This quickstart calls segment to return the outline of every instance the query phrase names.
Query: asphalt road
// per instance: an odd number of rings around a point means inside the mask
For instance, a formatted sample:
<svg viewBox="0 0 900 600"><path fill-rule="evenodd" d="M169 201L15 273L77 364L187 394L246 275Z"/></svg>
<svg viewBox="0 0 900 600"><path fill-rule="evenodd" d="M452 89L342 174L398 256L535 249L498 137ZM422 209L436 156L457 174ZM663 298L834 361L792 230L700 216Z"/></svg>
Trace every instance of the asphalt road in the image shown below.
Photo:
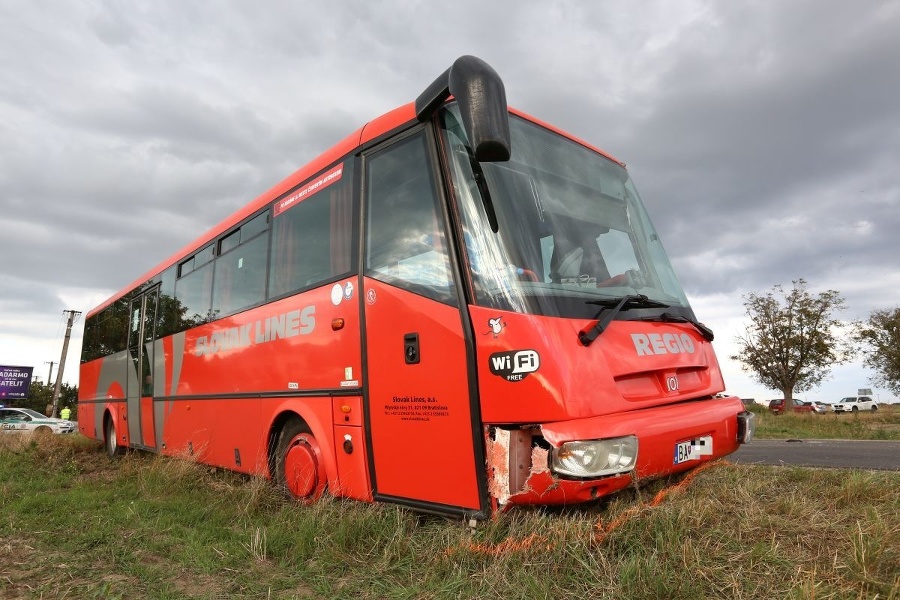
<svg viewBox="0 0 900 600"><path fill-rule="evenodd" d="M727 459L735 463L773 465L779 466L786 465L816 467L900 471L900 442L892 441L828 440L764 440L756 439L749 444L743 445Z"/></svg>

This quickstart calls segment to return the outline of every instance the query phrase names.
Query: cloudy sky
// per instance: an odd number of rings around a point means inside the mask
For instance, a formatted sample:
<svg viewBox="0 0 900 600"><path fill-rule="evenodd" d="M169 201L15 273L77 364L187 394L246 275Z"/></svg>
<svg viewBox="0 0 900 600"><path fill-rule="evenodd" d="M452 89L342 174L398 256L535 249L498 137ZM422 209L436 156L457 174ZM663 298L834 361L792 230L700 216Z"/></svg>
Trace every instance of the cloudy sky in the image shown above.
<svg viewBox="0 0 900 600"><path fill-rule="evenodd" d="M746 324L742 297L804 277L811 291L838 290L849 307L837 316L851 321L900 303L900 3L834 0L583 2L561 0L325 2L156 1L150 2L0 0L0 364L32 366L43 381L61 354L67 308L85 312L370 119L411 100L458 56L472 53L490 63L504 79L510 103L611 152L628 164L698 317L715 330L717 350L729 391L743 397L776 398L728 358ZM798 396L834 401L869 384L870 373L858 362L836 367L823 386ZM64 372L66 381L76 385L83 319L77 319ZM881 401L894 399L888 391L874 389Z"/></svg>

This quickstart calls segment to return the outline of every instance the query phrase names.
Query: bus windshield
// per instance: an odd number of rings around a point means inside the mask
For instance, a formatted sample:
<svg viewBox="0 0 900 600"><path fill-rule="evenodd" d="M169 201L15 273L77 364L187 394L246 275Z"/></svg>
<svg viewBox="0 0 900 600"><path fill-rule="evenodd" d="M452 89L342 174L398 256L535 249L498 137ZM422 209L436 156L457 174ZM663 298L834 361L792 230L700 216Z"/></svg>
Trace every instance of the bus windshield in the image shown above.
<svg viewBox="0 0 900 600"><path fill-rule="evenodd" d="M641 318L666 311L693 319L693 313L626 169L603 155L536 124L511 114L510 119L512 154L509 162L477 163L467 143L456 106L452 104L441 111L443 137L460 214L462 245L477 305L532 314L578 318L594 318L599 305L630 295L644 295L658 306L631 311L618 318Z"/></svg>

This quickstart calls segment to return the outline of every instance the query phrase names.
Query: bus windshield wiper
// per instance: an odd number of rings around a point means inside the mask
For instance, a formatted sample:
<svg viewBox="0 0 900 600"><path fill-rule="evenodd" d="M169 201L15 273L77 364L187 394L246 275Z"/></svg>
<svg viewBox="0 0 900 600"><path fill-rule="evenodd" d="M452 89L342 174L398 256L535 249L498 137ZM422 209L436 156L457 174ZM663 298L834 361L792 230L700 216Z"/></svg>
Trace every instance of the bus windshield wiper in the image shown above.
<svg viewBox="0 0 900 600"><path fill-rule="evenodd" d="M668 304L648 298L646 295L637 294L601 300L589 300L585 303L603 306L593 318L597 319L604 311L609 310L603 319L597 321L590 329L579 331L578 336L580 343L585 346L589 346L609 325L619 312L633 308L667 308Z"/></svg>
<svg viewBox="0 0 900 600"><path fill-rule="evenodd" d="M657 316L647 317L639 319L643 321L654 321L674 323L688 323L695 327L706 340L712 342L714 339L714 333L710 328L699 322L694 319L684 316L672 314L672 313L665 312Z"/></svg>

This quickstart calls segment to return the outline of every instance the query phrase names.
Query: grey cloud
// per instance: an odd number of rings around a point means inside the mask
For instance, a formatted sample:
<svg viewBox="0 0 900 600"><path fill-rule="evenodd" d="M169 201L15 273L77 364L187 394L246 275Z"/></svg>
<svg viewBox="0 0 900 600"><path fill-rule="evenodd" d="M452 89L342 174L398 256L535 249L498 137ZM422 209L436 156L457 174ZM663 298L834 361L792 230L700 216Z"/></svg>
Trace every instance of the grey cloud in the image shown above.
<svg viewBox="0 0 900 600"><path fill-rule="evenodd" d="M854 310L862 313L892 301L898 271L900 212L900 114L895 105L900 93L900 6L890 1L860 4L808 0L786 3L654 1L634 5L558 2L489 3L464 0L450 7L425 4L274 2L264 11L256 5L227 1L213 5L176 2L124 3L107 0L44 5L16 0L0 5L0 262L0 317L25 310L57 316L62 307L58 286L110 290L125 285L373 117L412 99L460 54L480 55L502 74L510 103L626 160L689 296L700 298L726 293L740 314L740 295L803 277L818 288L845 289Z"/></svg>

